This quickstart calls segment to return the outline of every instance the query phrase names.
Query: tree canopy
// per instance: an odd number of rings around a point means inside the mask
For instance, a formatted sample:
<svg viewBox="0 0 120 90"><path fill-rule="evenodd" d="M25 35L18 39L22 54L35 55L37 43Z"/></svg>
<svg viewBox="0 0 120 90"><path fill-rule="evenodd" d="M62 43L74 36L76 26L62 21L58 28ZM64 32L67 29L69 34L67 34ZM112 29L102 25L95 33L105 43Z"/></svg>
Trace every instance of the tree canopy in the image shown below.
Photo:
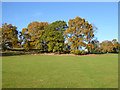
<svg viewBox="0 0 120 90"><path fill-rule="evenodd" d="M83 19L79 17L74 18L76 19L70 19L68 23L68 27L64 33L67 39L69 44L70 44L72 52L75 52L80 50L81 49L83 48L81 47L86 47L88 41L88 44L93 38L94 37L93 28L92 24L89 24L87 20L86 22L84 18Z"/></svg>
<svg viewBox="0 0 120 90"><path fill-rule="evenodd" d="M76 19L69 19L68 25L65 21L61 21L61 20L50 23L46 22L40 22L36 21L29 23L27 27L23 28L21 32L19 31L21 30L17 30L17 27L10 24L4 23L0 29L1 37L1 45L3 50L5 50L11 48L22 48L28 51L31 49L35 49L41 53L45 52L50 53L72 53L76 54L97 53L118 53L119 49L120 49L120 45L116 39L114 39L111 41L106 40L101 43L96 39L95 38L95 32L97 29L95 25L90 23L83 18L79 17L74 18Z"/></svg>
<svg viewBox="0 0 120 90"><path fill-rule="evenodd" d="M8 47L10 48L17 47L18 43L18 31L16 26L14 26L11 24L7 25L9 24L6 23L2 25L2 30L1 28L2 32L1 31L2 35L2 40L1 38L2 43L2 47L5 47L3 48Z"/></svg>
<svg viewBox="0 0 120 90"><path fill-rule="evenodd" d="M47 46L47 51L50 52L55 52L59 53L63 52L64 44L64 37L63 33L67 27L67 26L66 22L62 21L57 21L50 24L50 25L45 28L45 32L43 36L44 37L42 37L45 42L45 43Z"/></svg>
<svg viewBox="0 0 120 90"><path fill-rule="evenodd" d="M47 25L48 27L48 22L38 22L36 21L31 23L26 27L28 28L23 28L22 32L21 33L21 40L23 43L23 48L24 46L26 50L28 50L32 48L40 49L42 51L44 46L43 43L42 39L41 38L44 33L44 29Z"/></svg>

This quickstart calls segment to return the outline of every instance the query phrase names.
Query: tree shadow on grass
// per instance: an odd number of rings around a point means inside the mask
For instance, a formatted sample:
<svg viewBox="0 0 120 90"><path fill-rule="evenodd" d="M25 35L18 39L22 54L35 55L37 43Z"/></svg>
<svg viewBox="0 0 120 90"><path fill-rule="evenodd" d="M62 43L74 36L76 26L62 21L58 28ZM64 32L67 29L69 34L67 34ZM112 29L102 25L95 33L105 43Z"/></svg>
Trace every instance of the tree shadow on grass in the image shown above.
<svg viewBox="0 0 120 90"><path fill-rule="evenodd" d="M27 52L26 53L25 49L7 49L6 51L2 51L0 52L0 56L12 56L19 55L23 55L36 54L40 53L39 50L40 49L32 49Z"/></svg>
<svg viewBox="0 0 120 90"><path fill-rule="evenodd" d="M9 56L22 55L26 55L26 53L22 53L16 52L18 53L8 52L3 52L5 53L0 53L1 56Z"/></svg>
<svg viewBox="0 0 120 90"><path fill-rule="evenodd" d="M35 54L39 54L43 53L41 54L46 53L51 53L49 52L44 51L46 52L40 52L40 50L38 49L31 49L27 52L26 53L25 49L7 49L7 50L2 52L2 50L0 50L0 56L11 56L22 55L26 55ZM87 53L86 55L90 54L103 55L107 53L101 53L97 52L99 53ZM69 53L62 53L65 54L71 54ZM115 53L113 54L117 54L119 53Z"/></svg>

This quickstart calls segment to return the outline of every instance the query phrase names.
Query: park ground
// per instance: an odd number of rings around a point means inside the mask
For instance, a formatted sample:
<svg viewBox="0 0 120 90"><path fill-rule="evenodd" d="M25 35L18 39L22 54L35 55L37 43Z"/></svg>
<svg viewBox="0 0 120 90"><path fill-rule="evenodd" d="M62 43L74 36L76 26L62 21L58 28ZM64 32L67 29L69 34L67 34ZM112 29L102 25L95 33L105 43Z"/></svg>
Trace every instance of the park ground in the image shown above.
<svg viewBox="0 0 120 90"><path fill-rule="evenodd" d="M2 87L5 88L117 88L118 86L118 55L116 54L105 54L101 55L93 55L81 56L63 55L22 55L10 56L6 56L2 57Z"/></svg>

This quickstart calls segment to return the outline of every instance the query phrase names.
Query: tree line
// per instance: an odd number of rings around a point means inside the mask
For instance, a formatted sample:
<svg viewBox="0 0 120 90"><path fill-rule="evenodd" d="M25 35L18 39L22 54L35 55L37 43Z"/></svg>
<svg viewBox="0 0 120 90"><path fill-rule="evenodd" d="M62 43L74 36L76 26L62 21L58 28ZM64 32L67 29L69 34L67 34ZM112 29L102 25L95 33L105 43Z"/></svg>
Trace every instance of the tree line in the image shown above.
<svg viewBox="0 0 120 90"><path fill-rule="evenodd" d="M101 43L96 39L95 38L95 31L98 29L92 24L91 24L83 18L77 17L74 19L69 19L68 25L65 21L56 21L52 23L45 22L41 22L35 21L30 23L27 27L23 28L21 32L18 31L16 26L11 25L13 24L8 24L6 23L2 24L2 28L0 28L0 30L2 34L1 37L2 35L1 43L2 41L1 47L2 45L2 50L6 50L9 48L24 48L25 51L30 51L31 49L35 49L39 51L41 53L47 52L48 53L67 53L80 54L99 53L118 53L120 45L116 39L114 39L111 41L106 40Z"/></svg>

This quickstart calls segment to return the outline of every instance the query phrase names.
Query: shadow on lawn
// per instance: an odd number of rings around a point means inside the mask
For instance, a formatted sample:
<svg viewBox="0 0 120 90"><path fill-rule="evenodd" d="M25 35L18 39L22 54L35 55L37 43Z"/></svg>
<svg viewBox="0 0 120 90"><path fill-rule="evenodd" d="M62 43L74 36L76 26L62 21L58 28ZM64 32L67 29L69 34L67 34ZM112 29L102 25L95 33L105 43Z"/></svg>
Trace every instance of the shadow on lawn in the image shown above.
<svg viewBox="0 0 120 90"><path fill-rule="evenodd" d="M36 54L40 54L43 53L41 54L45 53L49 53L47 52L40 52L40 50L38 49L32 49L28 52L25 52L25 49L9 49L7 50L2 52L2 50L0 50L0 56L10 56L21 55L25 55ZM89 53L90 54L94 54L98 55L107 54L105 53ZM69 54L71 53L67 53L65 54ZM88 54L88 53L86 54L87 56ZM118 53L113 53L116 54Z"/></svg>
<svg viewBox="0 0 120 90"><path fill-rule="evenodd" d="M9 56L22 55L26 55L26 53L21 53L17 52L19 53L7 52L3 52L5 53L0 53L1 56Z"/></svg>
<svg viewBox="0 0 120 90"><path fill-rule="evenodd" d="M1 52L0 51L0 56L12 56L19 55L23 55L36 54L40 53L38 49L32 49L28 52L25 51L25 49L8 49L5 51L0 50Z"/></svg>

